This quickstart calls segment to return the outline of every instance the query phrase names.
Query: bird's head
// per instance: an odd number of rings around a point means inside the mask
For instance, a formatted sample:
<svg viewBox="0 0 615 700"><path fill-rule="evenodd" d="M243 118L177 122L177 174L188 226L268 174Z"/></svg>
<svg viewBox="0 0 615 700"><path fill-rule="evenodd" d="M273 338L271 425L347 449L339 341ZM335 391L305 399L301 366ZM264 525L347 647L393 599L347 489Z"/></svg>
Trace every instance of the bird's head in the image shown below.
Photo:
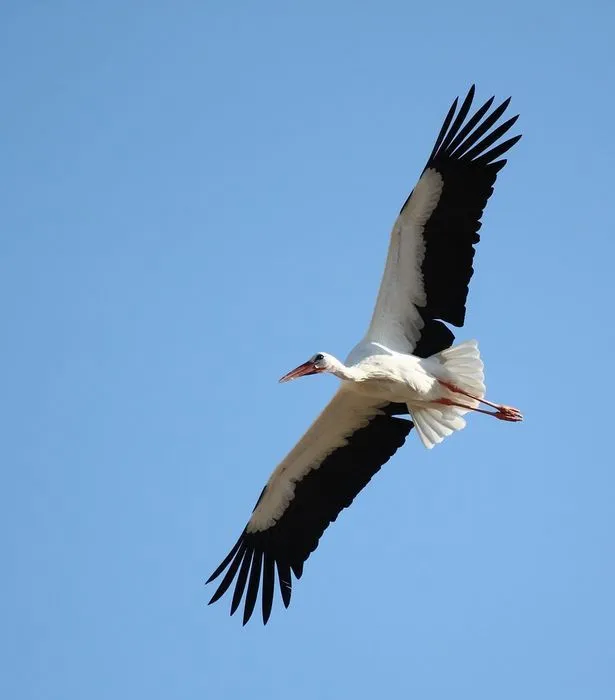
<svg viewBox="0 0 615 700"><path fill-rule="evenodd" d="M284 375L279 381L286 382L304 376L331 371L335 368L335 361L333 357L326 353L315 353L310 359Z"/></svg>

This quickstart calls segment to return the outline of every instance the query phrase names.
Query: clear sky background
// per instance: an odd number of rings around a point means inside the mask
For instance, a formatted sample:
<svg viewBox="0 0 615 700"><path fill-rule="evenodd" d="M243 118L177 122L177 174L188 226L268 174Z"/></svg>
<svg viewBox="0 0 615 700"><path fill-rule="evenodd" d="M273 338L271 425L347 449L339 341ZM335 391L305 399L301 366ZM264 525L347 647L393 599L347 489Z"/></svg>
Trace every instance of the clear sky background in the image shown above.
<svg viewBox="0 0 615 700"><path fill-rule="evenodd" d="M0 696L11 700L396 698L497 700L605 700L615 697L615 462L613 455L614 62L615 6L612 2L308 2L4 1L0 10L0 145L1 465ZM480 339L491 397L521 407L527 422L516 426L476 416L465 430L428 453L414 435L329 531L308 563L286 612L277 601L269 626L228 617L228 598L210 608L204 581L235 542L269 473L336 389L333 377L318 377L279 387L277 378L318 350L344 356L365 330L379 282L392 221L423 167L450 101L474 82L480 99L511 96L524 138L513 150L485 215L465 326L456 337Z"/></svg>

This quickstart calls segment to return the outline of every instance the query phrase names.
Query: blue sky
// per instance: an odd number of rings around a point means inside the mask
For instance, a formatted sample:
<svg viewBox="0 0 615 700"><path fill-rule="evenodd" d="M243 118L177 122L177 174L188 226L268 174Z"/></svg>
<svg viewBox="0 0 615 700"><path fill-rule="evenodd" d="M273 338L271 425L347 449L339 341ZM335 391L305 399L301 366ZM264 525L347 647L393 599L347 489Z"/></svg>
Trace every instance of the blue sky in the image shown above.
<svg viewBox="0 0 615 700"><path fill-rule="evenodd" d="M428 6L402 2L31 2L4 2L0 14L2 82L0 189L2 357L0 535L3 554L0 694L6 698L58 700L129 698L336 698L607 699L615 693L615 478L611 445L613 326L613 44L615 8L611 3L445 1ZM279 387L277 378L317 350L343 356L361 335L371 313L393 219L421 170L451 99L476 81L480 98L512 95L524 138L514 149L485 215L465 326L456 337L480 339L491 397L521 407L526 423L514 426L476 416L467 429L428 453L412 433L407 444L329 530L307 565L288 612L276 606L269 626L228 617L228 600L208 608L204 581L239 535L266 477L335 390L335 379L322 376Z"/></svg>

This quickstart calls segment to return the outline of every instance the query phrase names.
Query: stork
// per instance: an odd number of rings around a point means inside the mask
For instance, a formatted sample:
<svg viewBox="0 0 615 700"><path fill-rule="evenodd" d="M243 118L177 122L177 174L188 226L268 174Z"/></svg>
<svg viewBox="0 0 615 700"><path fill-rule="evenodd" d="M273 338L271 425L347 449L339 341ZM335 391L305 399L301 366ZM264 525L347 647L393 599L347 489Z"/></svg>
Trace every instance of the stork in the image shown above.
<svg viewBox="0 0 615 700"><path fill-rule="evenodd" d="M501 158L522 136L500 141L517 120L518 115L499 123L509 104L510 98L492 110L494 96L469 116L475 92L473 85L458 110L458 98L451 105L421 176L394 223L382 282L368 331L343 362L321 351L282 377L281 382L312 374L330 373L342 380L338 391L291 452L271 474L238 541L206 583L225 573L209 603L217 601L234 583L231 616L243 602L243 625L251 618L260 590L263 623L267 624L273 605L276 573L283 605L289 607L293 577L300 579L306 561L326 529L400 447L414 426L423 445L429 449L465 426L464 415L470 412L484 413L506 422L522 421L522 414L515 408L486 400L483 366L475 340L453 345L454 335L446 324L463 327L475 246L479 241L480 218L506 160Z"/></svg>

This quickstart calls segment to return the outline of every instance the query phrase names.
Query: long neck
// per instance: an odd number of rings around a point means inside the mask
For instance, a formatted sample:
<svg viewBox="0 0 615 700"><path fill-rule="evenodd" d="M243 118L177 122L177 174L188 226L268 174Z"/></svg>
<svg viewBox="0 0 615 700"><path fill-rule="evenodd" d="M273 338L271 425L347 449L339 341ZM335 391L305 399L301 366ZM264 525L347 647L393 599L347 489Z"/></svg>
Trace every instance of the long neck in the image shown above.
<svg viewBox="0 0 615 700"><path fill-rule="evenodd" d="M330 363L331 367L329 371L341 380L357 382L360 379L358 370L353 367L348 367L343 363L335 358L331 357Z"/></svg>

